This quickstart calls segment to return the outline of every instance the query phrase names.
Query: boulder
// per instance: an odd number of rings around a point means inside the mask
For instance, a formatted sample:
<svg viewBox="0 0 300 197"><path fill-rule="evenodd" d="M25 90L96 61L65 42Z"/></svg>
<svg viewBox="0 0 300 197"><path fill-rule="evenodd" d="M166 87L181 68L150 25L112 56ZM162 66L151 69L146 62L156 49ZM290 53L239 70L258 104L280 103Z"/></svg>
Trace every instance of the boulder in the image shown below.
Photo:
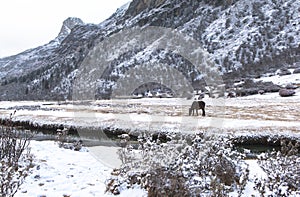
<svg viewBox="0 0 300 197"><path fill-rule="evenodd" d="M280 89L279 91L279 95L282 97L287 97L292 96L296 93L295 92L294 90L286 89Z"/></svg>
<svg viewBox="0 0 300 197"><path fill-rule="evenodd" d="M236 93L234 91L230 91L229 93L228 91L227 98L232 98L236 97Z"/></svg>
<svg viewBox="0 0 300 197"><path fill-rule="evenodd" d="M278 92L281 88L279 85L275 84L272 82L265 82L263 83L259 86L259 87L266 92Z"/></svg>
<svg viewBox="0 0 300 197"><path fill-rule="evenodd" d="M276 74L280 76L289 75L293 74L286 68L282 68L278 70L277 70Z"/></svg>
<svg viewBox="0 0 300 197"><path fill-rule="evenodd" d="M293 74L299 74L300 72L300 68L296 68L293 72Z"/></svg>
<svg viewBox="0 0 300 197"><path fill-rule="evenodd" d="M299 88L295 85L291 84L287 84L286 87L286 89L296 89Z"/></svg>

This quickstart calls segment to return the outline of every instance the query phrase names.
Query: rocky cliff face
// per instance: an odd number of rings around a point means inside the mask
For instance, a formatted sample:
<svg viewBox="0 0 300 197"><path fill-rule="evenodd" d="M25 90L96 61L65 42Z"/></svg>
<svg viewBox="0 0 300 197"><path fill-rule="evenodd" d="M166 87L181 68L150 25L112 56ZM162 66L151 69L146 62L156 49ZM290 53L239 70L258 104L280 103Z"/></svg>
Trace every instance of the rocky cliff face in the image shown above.
<svg viewBox="0 0 300 197"><path fill-rule="evenodd" d="M0 59L0 99L11 99L26 100L39 99L72 99L73 82L77 76L79 67L93 47L121 31L135 27L144 27L155 26L173 29L198 41L201 45L210 55L228 87L235 81L245 78L252 78L275 72L279 69L286 69L299 67L300 57L300 2L291 0L217 0L213 1L205 0L201 1L189 0L135 0L121 8L107 20L97 25L85 24L79 19L69 19L64 22L62 29L57 38L45 45L29 50L17 55ZM205 86L201 72L197 71L189 61L183 57L168 50L159 50L145 47L121 54L108 65L103 65L106 69L97 82L98 87L97 98L109 98L119 80L124 78L129 70L147 62L155 62L159 65L169 65L181 73L194 88L201 89ZM170 78L175 77L170 74Z"/></svg>
<svg viewBox="0 0 300 197"><path fill-rule="evenodd" d="M148 11L154 8L156 8L162 5L166 0L133 0L128 9L126 12L127 15L135 16L144 11Z"/></svg>
<svg viewBox="0 0 300 197"><path fill-rule="evenodd" d="M78 25L84 25L84 22L80 19L78 18L70 17L68 18L64 21L59 34L57 38L55 39L58 39L60 41L64 40L70 33L73 28Z"/></svg>

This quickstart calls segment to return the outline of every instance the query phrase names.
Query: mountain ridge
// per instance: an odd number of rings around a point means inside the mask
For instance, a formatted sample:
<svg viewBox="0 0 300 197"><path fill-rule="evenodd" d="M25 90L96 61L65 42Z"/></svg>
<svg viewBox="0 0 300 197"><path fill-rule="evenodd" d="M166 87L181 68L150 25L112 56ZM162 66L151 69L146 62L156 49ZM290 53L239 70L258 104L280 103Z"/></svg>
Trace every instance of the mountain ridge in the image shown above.
<svg viewBox="0 0 300 197"><path fill-rule="evenodd" d="M67 31L64 38L30 50L26 51L15 56L0 59L0 77L1 81L0 92L0 99L7 100L57 99L62 100L72 98L72 86L81 63L93 47L121 30L137 26L142 27L155 26L173 29L198 41L214 60L216 65L222 73L227 87L232 87L235 81L245 78L256 78L269 73L274 73L279 69L299 68L300 58L300 18L300 3L296 1L266 0L261 1L255 0L248 1L244 0L218 1L146 0L140 1L134 0L129 4L125 5L109 18L98 25L90 24L82 24L74 25L71 31ZM181 57L165 51L153 51L149 53L144 53L144 48L132 53L128 53L116 58L113 65L105 65L111 69L107 70L100 85L97 98L110 98L111 93L118 80L123 77L125 71L135 66L124 67L135 58L137 53L144 54L137 62L141 63L148 60L168 63L185 75L195 89L203 89L203 81L195 79L189 73L196 73L189 69L189 63Z"/></svg>

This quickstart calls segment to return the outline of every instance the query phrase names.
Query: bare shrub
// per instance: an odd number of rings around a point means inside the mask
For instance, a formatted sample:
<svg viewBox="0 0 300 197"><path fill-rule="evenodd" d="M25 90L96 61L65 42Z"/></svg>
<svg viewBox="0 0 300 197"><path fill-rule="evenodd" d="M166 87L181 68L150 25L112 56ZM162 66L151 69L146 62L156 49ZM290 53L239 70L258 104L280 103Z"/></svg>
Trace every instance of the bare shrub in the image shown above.
<svg viewBox="0 0 300 197"><path fill-rule="evenodd" d="M143 136L139 138L139 148L135 150L128 140L128 137L122 138L123 146L119 153L121 159L123 163L120 169L115 169L111 178L107 182L107 191L118 195L122 190L139 186L147 190L149 196L225 196L234 191L241 195L248 179L248 166L242 161L243 155L233 150L231 142L222 137L206 136L200 134L189 136L178 136L176 135L170 136L171 141L163 143L158 139L154 140L150 137Z"/></svg>
<svg viewBox="0 0 300 197"><path fill-rule="evenodd" d="M120 143L122 148L119 151L119 156L123 164L120 169L115 169L112 174L112 178L107 181L107 191L108 191L114 194L118 194L126 188L134 187L138 185L148 191L148 196L190 196L182 171L176 166L171 165L175 162L176 155L178 155L180 147L174 143L176 140L167 143L163 143L158 139L152 139L152 137L146 136L140 136L138 140L139 144L138 149L134 149L133 145L129 141L130 139L127 133L119 136L121 138Z"/></svg>
<svg viewBox="0 0 300 197"><path fill-rule="evenodd" d="M163 196L176 197L187 197L191 195L186 184L186 178L184 177L182 172L175 169L172 170L167 168L155 168L148 172L147 181L147 186L148 187L144 188L148 190L148 196L151 197Z"/></svg>
<svg viewBox="0 0 300 197"><path fill-rule="evenodd" d="M83 148L83 145L82 140L70 140L69 133L69 129L65 128L63 129L57 129L56 140L56 141L58 144L59 148L63 148L72 150L79 151Z"/></svg>
<svg viewBox="0 0 300 197"><path fill-rule="evenodd" d="M69 130L65 128L61 129L57 129L56 138L58 145L60 148L64 147L65 144L68 140L68 136Z"/></svg>
<svg viewBox="0 0 300 197"><path fill-rule="evenodd" d="M248 165L242 160L244 155L234 150L230 140L223 136L207 136L200 134L195 137L191 146L188 146L182 153L180 158L181 164L184 169L185 175L189 181L190 189L193 194L203 194L200 196L225 196L234 191L241 195L248 180L248 173L249 175Z"/></svg>
<svg viewBox="0 0 300 197"><path fill-rule="evenodd" d="M267 178L262 180L257 179L255 182L256 186L255 189L259 191L262 196L268 195L281 196L296 196L300 194L300 160L299 156L300 142L288 142L285 140L281 140L281 150L276 152L276 151L271 152L263 154L259 157L259 164L267 174Z"/></svg>
<svg viewBox="0 0 300 197"><path fill-rule="evenodd" d="M31 156L29 146L31 136L32 137L29 133L18 131L13 128L12 121L12 115L6 125L0 127L0 168L1 180L0 184L1 196L14 196L18 189L21 185L29 173L31 168L33 167L33 154Z"/></svg>

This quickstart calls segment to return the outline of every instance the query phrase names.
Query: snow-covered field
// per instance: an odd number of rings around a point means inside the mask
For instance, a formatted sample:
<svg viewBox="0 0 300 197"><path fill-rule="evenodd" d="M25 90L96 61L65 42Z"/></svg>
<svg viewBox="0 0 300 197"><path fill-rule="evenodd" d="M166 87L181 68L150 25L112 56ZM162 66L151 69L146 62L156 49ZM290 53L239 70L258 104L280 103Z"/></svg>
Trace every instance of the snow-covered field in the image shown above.
<svg viewBox="0 0 300 197"><path fill-rule="evenodd" d="M191 133L199 131L243 134L271 134L275 133L296 136L300 136L300 92L298 89L294 97L281 97L276 93L269 93L262 95L225 99L219 99L203 98L207 105L207 116L188 116L188 109L191 104L192 100L180 99L142 99L118 100L92 101L85 103L32 102L28 101L20 102L0 102L0 113L2 118L6 118L16 110L13 120L31 121L36 124L62 124L66 126L75 126L79 128L91 127L98 128L116 128L129 129L134 132L143 131L169 131ZM105 192L105 180L110 174L113 167L118 167L119 163L115 147L90 147L81 152L77 152L60 148L54 141L31 141L31 151L35 156L35 166L16 196L109 196ZM146 196L145 191L137 189L122 192L120 196ZM250 177L254 177L259 168L255 161L248 161L250 168ZM246 188L248 194L252 192L251 182ZM104 162L108 160L112 163Z"/></svg>
<svg viewBox="0 0 300 197"><path fill-rule="evenodd" d="M227 99L223 101L205 98L207 105L207 117L188 117L187 110L192 101L180 99L151 99L131 100L97 101L88 106L84 105L61 104L45 102L1 102L1 109L2 116L6 116L13 111L14 106L23 106L24 110L18 109L13 119L22 120L30 120L39 124L45 124L62 123L66 125L88 126L93 125L98 127L109 126L127 127L132 128L160 130L164 127L167 129L177 129L184 128L194 132L200 129L218 128L224 131L236 132L240 131L251 132L283 132L286 134L299 135L300 125L300 114L299 91L296 96L287 98L281 98L276 94L258 95L240 98ZM35 161L36 165L16 196L103 196L109 194L105 194L105 180L109 176L112 169L111 163L104 162L109 160L116 165L120 163L113 148L98 147L90 148L91 152L77 152L60 148L52 141L32 141L31 146L32 152L35 156ZM137 196L146 195L144 191L138 190L133 191L127 191L120 195L127 196ZM249 161L253 170L250 174L254 175L257 170L257 164L253 161ZM247 185L246 189L251 191L251 185ZM216 120L220 120L219 124L213 124ZM35 110L36 106L40 106L39 109ZM192 124L195 120L198 124ZM105 156L108 158L100 159Z"/></svg>
<svg viewBox="0 0 300 197"><path fill-rule="evenodd" d="M99 128L112 128L135 131L149 131L153 132L162 131L166 131L192 133L196 131L209 131L211 130L223 132L234 132L266 130L272 130L279 132L283 130L299 133L300 127L300 92L298 89L294 97L281 97L276 93L269 93L265 95L258 95L226 99L216 99L206 98L202 99L206 102L206 117L198 116L188 116L188 110L192 102L192 100L174 98L170 99L149 99L111 100L91 101L84 104L69 102L65 103L49 102L0 102L0 116L4 118L17 109L13 119L23 121L29 121L35 124L42 125L46 124L51 125L55 124L59 125L62 124L67 127L74 126L78 128L85 128L90 127Z"/></svg>
<svg viewBox="0 0 300 197"><path fill-rule="evenodd" d="M112 168L108 167L90 153L87 148L80 152L59 148L55 142L51 141L46 141L40 142L36 141L32 141L30 147L31 147L31 151L35 156L35 165L30 176L26 178L26 180L16 195L17 197L48 196L46 197L67 196L77 197L86 196L112 196L111 194L105 193L105 182L112 170ZM249 166L250 172L249 177L250 181L245 188L245 196L250 194L259 195L253 188L254 185L252 181L257 178L266 176L257 163L256 160L247 160L246 162ZM130 189L122 192L119 196L124 197L130 196L131 197L138 197L147 196L147 194L144 190L138 189ZM231 196L235 196L234 192Z"/></svg>
<svg viewBox="0 0 300 197"><path fill-rule="evenodd" d="M109 176L112 169L108 167L95 157L86 149L80 152L67 149L59 148L55 142L51 141L31 141L30 148L31 146L31 153L33 153L35 157L35 165L30 176L26 178L25 183L21 187L16 196L21 197L45 196L49 197L66 196L79 197L86 196L84 197L95 196L110 196L109 194L105 194L105 181ZM138 197L142 196L146 193L141 190L129 190L123 192L120 196L134 196Z"/></svg>

